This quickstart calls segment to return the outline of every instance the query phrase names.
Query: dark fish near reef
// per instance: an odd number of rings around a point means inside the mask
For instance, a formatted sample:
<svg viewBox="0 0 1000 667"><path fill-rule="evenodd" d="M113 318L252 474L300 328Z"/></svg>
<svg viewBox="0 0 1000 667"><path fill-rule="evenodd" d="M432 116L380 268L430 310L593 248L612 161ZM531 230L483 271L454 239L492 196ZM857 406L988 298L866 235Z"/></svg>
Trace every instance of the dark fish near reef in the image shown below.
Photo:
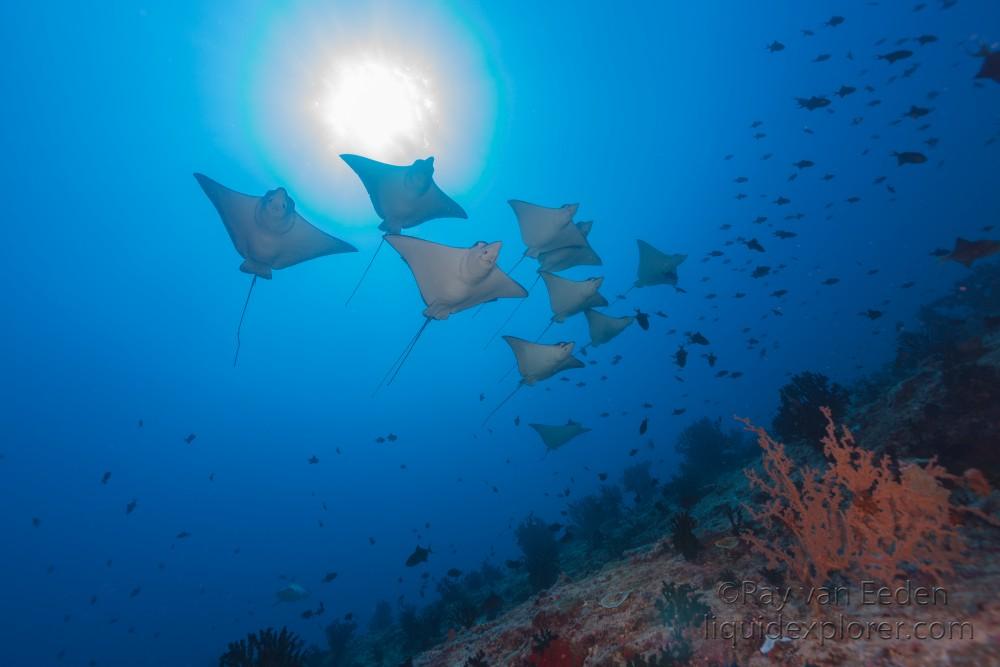
<svg viewBox="0 0 1000 667"><path fill-rule="evenodd" d="M898 61L906 59L912 56L914 52L907 50L897 50L895 51L877 56L878 59L886 60L889 64L893 64Z"/></svg>
<svg viewBox="0 0 1000 667"><path fill-rule="evenodd" d="M813 96L809 98L795 98L800 108L803 108L811 111L828 106L831 102L828 98L820 96Z"/></svg>
<svg viewBox="0 0 1000 667"><path fill-rule="evenodd" d="M980 71L976 74L975 78L980 79L990 79L1000 84L1000 51L996 51L992 52L984 47L979 54L983 58L983 62Z"/></svg>
<svg viewBox="0 0 1000 667"><path fill-rule="evenodd" d="M430 553L432 553L430 548L424 548L417 546L411 555L407 559L404 564L408 567L413 567L427 561Z"/></svg>
<svg viewBox="0 0 1000 667"><path fill-rule="evenodd" d="M457 578L462 575L462 571L456 568L452 568L447 571L446 575L452 578Z"/></svg>
<svg viewBox="0 0 1000 667"><path fill-rule="evenodd" d="M689 344L706 345L710 344L708 339L704 335L699 332L686 332L687 339Z"/></svg>
<svg viewBox="0 0 1000 667"><path fill-rule="evenodd" d="M954 249L941 256L942 260L954 261L968 268L976 261L997 254L1000 250L1000 240L991 240L987 239L971 241L960 237L955 240Z"/></svg>
<svg viewBox="0 0 1000 667"><path fill-rule="evenodd" d="M635 311L635 320L639 325L641 329L645 330L649 330L649 316L645 313L636 308Z"/></svg>
<svg viewBox="0 0 1000 667"><path fill-rule="evenodd" d="M875 320L880 318L883 314L881 311L873 309L869 309L860 313L859 314L868 318L871 320Z"/></svg>
<svg viewBox="0 0 1000 667"><path fill-rule="evenodd" d="M903 116L912 118L913 119L918 119L927 115L931 113L934 110L930 108L920 107L912 104L910 109L902 114Z"/></svg>
<svg viewBox="0 0 1000 667"><path fill-rule="evenodd" d="M900 152L893 152L892 154L897 160L897 166L901 166L909 164L922 164L927 162L927 157L923 153L912 151L904 151Z"/></svg>

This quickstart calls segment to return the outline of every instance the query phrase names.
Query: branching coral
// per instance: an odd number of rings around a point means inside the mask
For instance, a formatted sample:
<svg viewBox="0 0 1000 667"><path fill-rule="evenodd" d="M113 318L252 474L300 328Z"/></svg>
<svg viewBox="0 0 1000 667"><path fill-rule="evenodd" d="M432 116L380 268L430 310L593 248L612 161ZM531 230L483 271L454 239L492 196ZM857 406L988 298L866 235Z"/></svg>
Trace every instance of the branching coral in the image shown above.
<svg viewBox="0 0 1000 667"><path fill-rule="evenodd" d="M827 406L838 418L843 416L848 404L848 393L843 387L819 373L803 372L793 376L790 381L779 390L780 404L778 412L773 422L773 428L778 437L786 442L803 441L810 443L820 444L825 431L825 424L819 411L821 406Z"/></svg>
<svg viewBox="0 0 1000 667"><path fill-rule="evenodd" d="M896 465L887 455L877 459L875 453L858 446L848 428L837 429L829 408L820 408L827 425L821 442L829 463L825 471L803 466L798 482L794 478L794 464L782 444L774 440L765 430L742 419L747 429L755 433L762 451L763 477L753 470L745 471L751 485L771 498L760 509L746 508L753 519L776 531L768 538L746 531L741 537L766 558L770 569L783 564L794 577L807 586L821 586L836 572L850 571L885 583L914 571L942 583L965 558L966 544L953 516L963 512L975 513L989 521L989 517L973 509L952 504L944 482L962 482L932 460L923 466L911 463Z"/></svg>
<svg viewBox="0 0 1000 667"><path fill-rule="evenodd" d="M677 551L681 553L686 560L693 560L701 550L701 544L697 538L693 531L697 524L696 520L687 512L682 512L671 518L671 538L673 545Z"/></svg>
<svg viewBox="0 0 1000 667"><path fill-rule="evenodd" d="M589 548L594 549L601 545L610 535L621 520L621 493L617 486L604 486L599 494L592 494L568 505L568 513L577 535L586 540Z"/></svg>
<svg viewBox="0 0 1000 667"><path fill-rule="evenodd" d="M545 589L552 585L557 580L559 569L559 561L558 546L547 524L536 517L530 516L516 528L516 535L517 541L525 556L525 565L528 571L531 585L533 590L537 591Z"/></svg>
<svg viewBox="0 0 1000 667"><path fill-rule="evenodd" d="M302 640L298 636L284 628L278 633L271 628L267 628L256 633L249 634L245 640L230 643L227 652L219 658L219 667L304 667L305 663Z"/></svg>

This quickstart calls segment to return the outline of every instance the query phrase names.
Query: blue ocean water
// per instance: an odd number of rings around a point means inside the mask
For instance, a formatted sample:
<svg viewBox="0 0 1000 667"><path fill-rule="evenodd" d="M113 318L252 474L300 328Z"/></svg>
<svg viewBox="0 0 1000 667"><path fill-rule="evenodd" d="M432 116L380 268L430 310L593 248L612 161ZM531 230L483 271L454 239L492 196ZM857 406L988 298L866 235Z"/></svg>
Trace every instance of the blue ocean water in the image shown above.
<svg viewBox="0 0 1000 667"><path fill-rule="evenodd" d="M668 3L615 7L606 3L220 2L6 4L0 11L7 284L0 292L3 332L0 461L3 593L0 614L3 665L212 665L228 642L260 627L286 625L316 644L330 618L351 612L364 623L380 599L421 604L422 576L518 556L511 527L531 512L553 520L564 506L563 488L577 497L598 489L598 469L615 479L636 460L651 460L657 477L669 478L677 462L671 443L695 418L743 415L767 424L789 374L813 369L847 385L892 359L897 332L912 325L918 306L944 293L967 269L930 256L959 237L983 238L1000 217L997 177L1000 84L974 77L983 61L975 52L1000 40L1000 6L991 2ZM402 164L434 154L437 182L469 213L469 220L432 220L409 233L452 246L502 240L501 267L511 267L524 250L508 198L554 206L579 201L579 220L595 220L590 239L604 265L572 269L568 277L602 276L611 314L651 313L649 331L634 327L584 358L597 364L519 391L483 429L480 422L516 385L510 350L500 341L483 346L515 305L504 300L430 324L394 383L372 396L378 381L423 321L421 297L405 264L384 247L351 305L343 304L379 242L378 221L361 183L337 155L352 148L315 118L324 71L350 53L417 63L440 94L438 127L414 145L383 147L371 157ZM250 283L216 213L190 174L196 170L246 193L285 187L309 221L358 247L359 253L318 258L258 281L247 311L238 366L232 367L235 327ZM686 253L678 287L632 289L640 237L667 252ZM534 340L551 316L539 283L504 332ZM562 423L571 418L593 430L548 456L528 422ZM302 620L303 605L275 605L275 592L294 580L327 615ZM587 341L586 323L580 315L549 330L544 341ZM403 565L416 544L433 548L426 569ZM921 151L927 163L899 166L893 152ZM810 112L795 101L817 95L831 105ZM527 287L534 268L523 262L512 276ZM901 48L914 53L896 64L877 57ZM703 333L710 346L687 345L686 331ZM683 370L672 357L681 344L691 353ZM766 252L753 251L737 238L757 239ZM930 110L923 118L904 115L915 105Z"/></svg>

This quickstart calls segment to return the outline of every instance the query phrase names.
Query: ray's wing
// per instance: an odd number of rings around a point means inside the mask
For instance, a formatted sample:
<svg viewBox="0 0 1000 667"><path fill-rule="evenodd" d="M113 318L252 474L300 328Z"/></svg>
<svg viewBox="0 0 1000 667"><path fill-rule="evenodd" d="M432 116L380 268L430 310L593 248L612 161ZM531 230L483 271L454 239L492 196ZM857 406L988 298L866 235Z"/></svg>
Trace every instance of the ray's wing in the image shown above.
<svg viewBox="0 0 1000 667"><path fill-rule="evenodd" d="M556 361L558 353L556 346L533 343L513 336L506 335L502 337L511 348L516 358L518 369L522 376L534 376L550 368Z"/></svg>
<svg viewBox="0 0 1000 667"><path fill-rule="evenodd" d="M606 343L615 337L631 324L634 318L630 316L616 317L609 316L592 309L588 309L585 313L588 323L591 341L591 345L597 346Z"/></svg>
<svg viewBox="0 0 1000 667"><path fill-rule="evenodd" d="M195 173L194 177L216 209L238 253L245 258L248 257L250 238L257 232L255 220L256 210L261 198L241 193L231 189L200 173Z"/></svg>
<svg viewBox="0 0 1000 667"><path fill-rule="evenodd" d="M408 236L389 234L384 238L402 257L411 269L425 304L429 306L440 300L446 300L450 294L454 294L457 290L453 283L460 280L460 271L461 261L466 249L452 247L423 240Z"/></svg>
<svg viewBox="0 0 1000 667"><path fill-rule="evenodd" d="M545 282L549 294L550 304L554 316L559 316L573 312L580 308L587 297L584 291L585 283L565 279L548 272L540 272L541 276Z"/></svg>
<svg viewBox="0 0 1000 667"><path fill-rule="evenodd" d="M555 208L545 207L519 200L508 201L516 216L524 244L528 247L528 256L535 257L539 252L573 245L572 239L574 231L577 237L583 237L572 223L572 218L578 208L576 204ZM552 245L561 233L566 237L561 244ZM570 227L574 228L572 230L564 229Z"/></svg>
<svg viewBox="0 0 1000 667"><path fill-rule="evenodd" d="M494 301L501 298L524 298L529 294L524 287L510 277L498 267L495 267L480 284L476 286L474 294L475 301L472 305Z"/></svg>
<svg viewBox="0 0 1000 667"><path fill-rule="evenodd" d="M413 226L433 219L444 218L452 218L467 219L468 215L460 205L443 192L437 184L432 182L427 190L418 200L414 214L415 221L408 226Z"/></svg>
<svg viewBox="0 0 1000 667"><path fill-rule="evenodd" d="M289 231L279 237L279 249L275 255L272 265L273 269L281 269L314 258L332 254L358 252L355 247L337 238L322 231L310 223L297 213L295 213L295 220Z"/></svg>
<svg viewBox="0 0 1000 667"><path fill-rule="evenodd" d="M381 200L384 190L384 183L393 178L399 178L404 167L388 164L357 155L351 154L341 154L340 156L357 175L368 193L375 211L379 218L385 218Z"/></svg>

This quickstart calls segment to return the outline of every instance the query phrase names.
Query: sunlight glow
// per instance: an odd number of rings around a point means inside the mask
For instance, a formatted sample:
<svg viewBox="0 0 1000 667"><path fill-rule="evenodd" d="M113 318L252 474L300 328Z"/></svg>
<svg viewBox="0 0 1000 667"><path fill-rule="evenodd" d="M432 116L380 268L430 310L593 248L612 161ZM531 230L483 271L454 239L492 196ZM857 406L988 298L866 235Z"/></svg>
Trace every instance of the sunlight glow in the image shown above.
<svg viewBox="0 0 1000 667"><path fill-rule="evenodd" d="M331 78L325 81L326 95L316 103L324 120L333 134L334 144L349 145L360 152L388 155L403 155L426 149L430 146L430 135L436 124L436 108L429 80L420 73L397 65L372 61L364 61L337 65Z"/></svg>

